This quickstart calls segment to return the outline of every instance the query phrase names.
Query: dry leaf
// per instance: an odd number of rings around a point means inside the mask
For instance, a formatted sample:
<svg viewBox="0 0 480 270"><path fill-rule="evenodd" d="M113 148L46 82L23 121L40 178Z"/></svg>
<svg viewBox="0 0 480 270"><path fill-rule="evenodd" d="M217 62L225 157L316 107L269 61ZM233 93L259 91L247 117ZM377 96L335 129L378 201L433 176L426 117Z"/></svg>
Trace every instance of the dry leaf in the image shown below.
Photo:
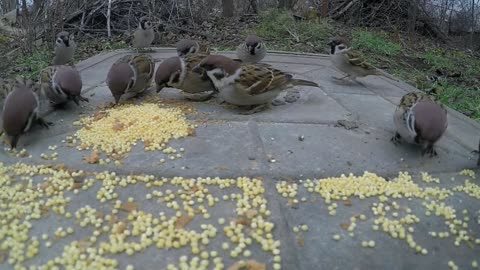
<svg viewBox="0 0 480 270"><path fill-rule="evenodd" d="M305 243L304 239L301 237L297 237L297 242L300 247L304 247Z"/></svg>
<svg viewBox="0 0 480 270"><path fill-rule="evenodd" d="M351 201L352 200L346 199L348 200L343 201L344 205L347 206L352 206L353 205Z"/></svg>
<svg viewBox="0 0 480 270"><path fill-rule="evenodd" d="M227 171L230 169L228 167L224 166L219 166L214 168L216 169L214 170Z"/></svg>
<svg viewBox="0 0 480 270"><path fill-rule="evenodd" d="M138 208L138 204L134 202L125 202L127 203L123 203L120 209L125 210L123 211L131 212L137 209Z"/></svg>
<svg viewBox="0 0 480 270"><path fill-rule="evenodd" d="M348 229L350 225L346 223L342 223L341 225L340 223L340 227L345 230L349 230Z"/></svg>
<svg viewBox="0 0 480 270"><path fill-rule="evenodd" d="M258 213L257 211L253 209L250 209L246 211L245 216L249 219L253 219Z"/></svg>
<svg viewBox="0 0 480 270"><path fill-rule="evenodd" d="M109 225L111 226L115 224L118 219L116 215L111 215L109 221Z"/></svg>
<svg viewBox="0 0 480 270"><path fill-rule="evenodd" d="M242 216L236 220L237 225L238 224L241 224L245 226L250 226L251 222L250 220L243 216Z"/></svg>
<svg viewBox="0 0 480 270"><path fill-rule="evenodd" d="M113 130L118 131L120 131L124 129L125 125L122 123L118 121L116 121L113 126Z"/></svg>
<svg viewBox="0 0 480 270"><path fill-rule="evenodd" d="M252 260L248 261L241 261L237 262L233 265L228 268L227 270L266 270L266 265L262 263L257 262Z"/></svg>
<svg viewBox="0 0 480 270"><path fill-rule="evenodd" d="M120 234L124 232L125 231L127 226L126 225L124 222L120 222L119 221L118 226L115 232L116 234Z"/></svg>
<svg viewBox="0 0 480 270"><path fill-rule="evenodd" d="M98 112L94 114L94 120L97 121L107 116L107 113L105 112Z"/></svg>
<svg viewBox="0 0 480 270"><path fill-rule="evenodd" d="M195 217L187 214L186 216L185 214L181 216L176 220L175 227L178 229L185 228L186 224L187 226L193 219Z"/></svg>
<svg viewBox="0 0 480 270"><path fill-rule="evenodd" d="M93 151L90 156L84 158L85 161L89 164L97 164L99 162L100 158L100 156L98 152L97 151Z"/></svg>

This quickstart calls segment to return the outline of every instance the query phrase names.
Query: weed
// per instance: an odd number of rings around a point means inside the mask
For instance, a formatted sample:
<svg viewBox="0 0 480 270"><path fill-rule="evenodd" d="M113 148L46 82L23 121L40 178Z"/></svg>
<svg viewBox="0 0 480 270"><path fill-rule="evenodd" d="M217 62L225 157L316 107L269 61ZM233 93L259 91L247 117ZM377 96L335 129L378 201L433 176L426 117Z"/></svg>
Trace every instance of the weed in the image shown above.
<svg viewBox="0 0 480 270"><path fill-rule="evenodd" d="M324 47L327 41L333 33L333 29L330 24L323 20L311 21L296 21L291 14L283 10L271 9L261 14L260 23L252 30L258 35L275 43L277 49L290 50L295 47L295 44L304 43L309 43L315 47L319 46Z"/></svg>
<svg viewBox="0 0 480 270"><path fill-rule="evenodd" d="M50 49L44 48L40 48L29 55L23 55L18 58L16 68L20 72L14 75L19 75L27 78L32 79L36 78L41 70L47 67L51 63L53 54Z"/></svg>
<svg viewBox="0 0 480 270"><path fill-rule="evenodd" d="M399 55L402 49L401 45L387 40L383 34L379 34L363 30L357 30L353 32L353 46L357 49L379 55L390 56L394 56Z"/></svg>

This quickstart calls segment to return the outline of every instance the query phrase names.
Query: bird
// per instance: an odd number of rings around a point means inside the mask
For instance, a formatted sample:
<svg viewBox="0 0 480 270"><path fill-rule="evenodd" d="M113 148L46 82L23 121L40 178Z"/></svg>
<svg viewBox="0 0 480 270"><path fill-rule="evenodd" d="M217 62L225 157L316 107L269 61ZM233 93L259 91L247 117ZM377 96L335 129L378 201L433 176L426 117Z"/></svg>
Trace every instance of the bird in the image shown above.
<svg viewBox="0 0 480 270"><path fill-rule="evenodd" d="M76 44L74 40L74 35L65 31L63 31L57 34L56 39L54 53L55 54L52 63L54 65L65 65L69 63L73 58L76 48Z"/></svg>
<svg viewBox="0 0 480 270"><path fill-rule="evenodd" d="M192 72L193 68L199 64L207 55L198 53L196 54L188 54L183 57L176 56L167 59L161 62L156 71L155 76L156 90L158 94L164 87L171 87L179 89L185 92L184 96L189 99L200 101L210 98L215 92L215 87L205 71L201 72ZM208 94L197 96L188 94L197 94L202 93Z"/></svg>
<svg viewBox="0 0 480 270"><path fill-rule="evenodd" d="M150 47L155 37L155 33L151 22L147 16L145 16L140 18L138 28L134 31L133 47L137 49L137 50L141 50L145 48Z"/></svg>
<svg viewBox="0 0 480 270"><path fill-rule="evenodd" d="M210 51L208 45L206 44L201 43L197 41L189 39L183 39L179 41L178 41L176 45L176 49L178 57L184 57L188 55L195 54L199 53L197 54L209 55Z"/></svg>
<svg viewBox="0 0 480 270"><path fill-rule="evenodd" d="M267 52L267 48L261 38L256 35L251 34L246 37L245 41L238 46L236 50L236 55L242 62L247 63L257 63L261 61L265 56Z"/></svg>
<svg viewBox="0 0 480 270"><path fill-rule="evenodd" d="M342 72L346 74L345 76L340 78L334 77L335 79L342 80L348 78L354 80L358 77L365 77L371 75L384 76L395 81L399 81L391 75L382 72L377 69L365 60L360 52L356 51L349 47L349 42L345 38L339 37L334 37L328 44L330 47L330 60L333 66Z"/></svg>
<svg viewBox="0 0 480 270"><path fill-rule="evenodd" d="M411 92L404 95L396 109L393 118L396 129L395 135L390 140L395 144L405 141L411 144L417 144L422 146L422 156L427 154L431 157L438 155L433 145L442 137L448 125L447 118L447 111L443 105L427 95L420 92Z"/></svg>
<svg viewBox="0 0 480 270"><path fill-rule="evenodd" d="M43 94L50 102L51 105L58 108L64 105L69 101L73 101L78 107L80 101L85 102L89 102L89 99L81 96L82 80L78 71L74 67L63 65L59 65L57 66L50 66L42 70L39 75L40 86Z"/></svg>
<svg viewBox="0 0 480 270"><path fill-rule="evenodd" d="M251 114L259 112L268 108L272 100L282 91L292 86L297 85L320 87L317 83L309 81L297 79L293 79L292 75L283 72L265 64L243 64L221 55L210 55L203 59L192 71L200 73L205 71L217 89L219 90L221 98L228 103L239 106L248 106L252 108L249 111L241 112L241 114Z"/></svg>
<svg viewBox="0 0 480 270"><path fill-rule="evenodd" d="M121 97L125 95L125 99L135 96L145 91L150 86L154 73L155 64L153 59L150 55L143 54L137 55L127 55L120 58L112 65L107 75L106 82L117 104L119 103Z"/></svg>
<svg viewBox="0 0 480 270"><path fill-rule="evenodd" d="M16 84L11 92L6 96L3 112L2 121L3 119L2 133L4 132L11 138L10 145L12 150L16 148L19 138L30 129L34 121L46 128L53 124L46 121L39 116L39 96L24 84Z"/></svg>
<svg viewBox="0 0 480 270"><path fill-rule="evenodd" d="M18 76L12 79L0 79L0 101L4 101L8 94L14 90L18 84L24 85L26 86L33 91L38 93L40 89L40 86L33 81L28 79L26 79L20 76Z"/></svg>

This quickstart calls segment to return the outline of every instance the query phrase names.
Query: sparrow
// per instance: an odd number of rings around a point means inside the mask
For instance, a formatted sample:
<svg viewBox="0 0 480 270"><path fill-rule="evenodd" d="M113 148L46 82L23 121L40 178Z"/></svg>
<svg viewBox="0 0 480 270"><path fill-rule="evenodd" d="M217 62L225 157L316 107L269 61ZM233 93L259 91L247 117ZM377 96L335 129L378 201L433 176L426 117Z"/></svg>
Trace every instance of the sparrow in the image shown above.
<svg viewBox="0 0 480 270"><path fill-rule="evenodd" d="M345 39L341 37L335 37L327 44L330 46L330 50L331 54L330 59L334 67L346 74L346 76L339 78L334 77L335 79L342 80L348 78L354 80L358 77L363 77L367 76L372 75L384 76L393 80L398 81L397 79L390 75L382 72L377 69L369 63L364 59L360 52L353 50L349 47L349 42Z"/></svg>
<svg viewBox="0 0 480 270"><path fill-rule="evenodd" d="M434 144L441 138L448 126L447 119L447 111L444 106L425 94L418 92L411 92L403 96L395 111L393 119L396 129L395 135L392 137L391 141L396 144L403 140L412 144L417 144L422 146L422 155L428 154L431 157L436 156L437 152L434 148Z"/></svg>
<svg viewBox="0 0 480 270"><path fill-rule="evenodd" d="M55 56L54 56L52 64L55 65L65 65L69 63L73 58L74 53L76 49L76 44L74 40L74 35L65 31L61 31L63 32L58 33L56 37L55 47L54 52Z"/></svg>
<svg viewBox="0 0 480 270"><path fill-rule="evenodd" d="M208 55L211 53L207 44L199 43L198 41L187 39L183 39L179 41L178 41L176 45L176 50L179 57L184 57L188 55L195 54L199 53L198 54Z"/></svg>
<svg viewBox="0 0 480 270"><path fill-rule="evenodd" d="M82 82L79 72L75 68L64 65L59 65L57 66L51 66L44 69L40 72L39 79L42 93L50 102L50 104L56 107L64 105L71 100L79 107L79 101L85 102L89 102L88 99L81 96Z"/></svg>
<svg viewBox="0 0 480 270"><path fill-rule="evenodd" d="M266 109L280 92L292 86L297 85L320 87L317 83L305 80L293 79L292 75L283 72L265 64L243 64L222 55L210 55L201 61L193 70L195 72L201 72L205 71L215 86L219 91L222 99L231 104L239 106L249 106L253 108L246 112L242 112L242 114L252 114Z"/></svg>
<svg viewBox="0 0 480 270"><path fill-rule="evenodd" d="M114 98L116 103L119 103L121 96L125 96L126 99L137 95L145 91L150 85L153 77L155 65L152 57L144 54L138 55L126 55L117 60L111 67L107 75L106 82Z"/></svg>
<svg viewBox="0 0 480 270"><path fill-rule="evenodd" d="M152 23L151 22L148 18L148 17L145 16L140 18L138 28L134 31L133 47L137 49L138 50L146 48L150 46L154 40L155 34Z"/></svg>
<svg viewBox="0 0 480 270"><path fill-rule="evenodd" d="M4 106L2 119L3 119L2 133L5 132L11 139L11 149L15 149L17 145L19 138L30 129L34 121L40 124L46 128L53 124L46 121L38 115L39 111L39 100L38 95L25 85L23 84L16 84L11 92L6 97Z"/></svg>
<svg viewBox="0 0 480 270"><path fill-rule="evenodd" d="M198 65L207 55L196 53L198 54L188 54L183 57L172 57L165 60L158 66L155 76L155 80L157 93L161 91L165 87L171 87L179 89L190 94L195 94L203 92L210 92L213 94L215 87L205 71L198 73L192 71L194 67ZM211 95L197 99L187 94L186 97L190 99L199 100L205 100L205 98L211 97Z"/></svg>
<svg viewBox="0 0 480 270"><path fill-rule="evenodd" d="M236 52L238 59L245 63L257 63L261 61L265 56L267 52L267 48L266 48L264 43L258 36L254 35L248 35L244 42L237 47Z"/></svg>
<svg viewBox="0 0 480 270"><path fill-rule="evenodd" d="M11 92L16 88L18 84L23 85L24 85L28 88L37 93L39 93L40 87L38 83L37 85L34 81L26 79L22 77L19 76L13 79L0 79L0 100L3 102L10 92Z"/></svg>

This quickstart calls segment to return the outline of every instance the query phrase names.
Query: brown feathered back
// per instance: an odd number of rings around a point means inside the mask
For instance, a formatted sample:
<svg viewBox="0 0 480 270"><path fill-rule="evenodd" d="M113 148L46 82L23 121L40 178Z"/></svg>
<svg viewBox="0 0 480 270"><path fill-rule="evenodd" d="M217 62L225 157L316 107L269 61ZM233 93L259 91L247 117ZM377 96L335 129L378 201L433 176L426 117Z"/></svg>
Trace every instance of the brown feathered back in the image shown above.
<svg viewBox="0 0 480 270"><path fill-rule="evenodd" d="M439 104L433 102L429 100L423 100L417 103L413 109L415 116L415 129L420 139L433 143L440 139L447 127L447 113L446 109Z"/></svg>

